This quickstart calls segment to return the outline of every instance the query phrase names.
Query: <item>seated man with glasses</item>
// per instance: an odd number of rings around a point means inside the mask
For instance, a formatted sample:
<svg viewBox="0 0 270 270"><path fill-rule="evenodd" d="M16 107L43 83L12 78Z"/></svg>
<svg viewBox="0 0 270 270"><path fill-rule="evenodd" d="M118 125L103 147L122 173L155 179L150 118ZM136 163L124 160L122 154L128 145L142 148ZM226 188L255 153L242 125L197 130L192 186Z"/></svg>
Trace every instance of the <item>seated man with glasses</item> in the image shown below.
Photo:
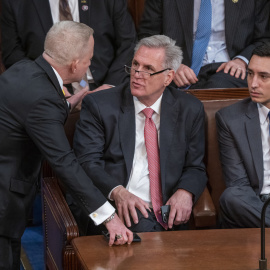
<svg viewBox="0 0 270 270"><path fill-rule="evenodd" d="M204 109L202 103L196 98L169 86L174 77L175 71L182 61L182 50L169 38L161 34L143 39L137 44L131 67L125 65L125 70L130 76L130 83L120 85L113 89L101 91L85 97L83 101L81 114L74 137L74 149L80 163L88 175L96 185L117 209L118 215L133 232L158 231L170 229L187 229L193 205L197 200L205 187L207 180L203 161L204 153ZM167 221L162 219L161 210L162 205L170 205L170 210Z"/></svg>

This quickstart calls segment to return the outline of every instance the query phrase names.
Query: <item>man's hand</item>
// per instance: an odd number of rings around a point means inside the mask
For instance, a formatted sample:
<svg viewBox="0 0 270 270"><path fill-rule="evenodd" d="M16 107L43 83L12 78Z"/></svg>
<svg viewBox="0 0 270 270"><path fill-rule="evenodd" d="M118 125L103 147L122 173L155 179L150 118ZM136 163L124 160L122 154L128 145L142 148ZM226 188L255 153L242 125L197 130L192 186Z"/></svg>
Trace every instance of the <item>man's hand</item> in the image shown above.
<svg viewBox="0 0 270 270"><path fill-rule="evenodd" d="M138 222L138 218L136 210L137 207L146 219L147 218L148 218L147 208L150 212L151 211L148 204L138 197L126 190L123 186L119 186L112 191L111 197L115 202L118 212L118 214L121 220L129 227L131 226L130 215L132 218L134 223L137 224Z"/></svg>
<svg viewBox="0 0 270 270"><path fill-rule="evenodd" d="M178 87L182 87L192 85L190 84L195 84L198 80L193 70L187 66L183 64L181 64L175 74L174 79L173 79L175 83Z"/></svg>
<svg viewBox="0 0 270 270"><path fill-rule="evenodd" d="M168 201L166 204L171 206L168 223L169 228L172 228L173 224L175 225L179 225L185 223L187 223L190 218L190 217L192 210L193 201L192 200L192 195L191 193L187 191L182 189L178 189L172 196Z"/></svg>
<svg viewBox="0 0 270 270"><path fill-rule="evenodd" d="M94 93L95 92L99 92L97 91L108 89L114 87L114 86L106 84L104 84L100 86L94 90L89 92L88 94Z"/></svg>
<svg viewBox="0 0 270 270"><path fill-rule="evenodd" d="M87 85L78 92L75 94L69 97L67 97L68 99L69 104L70 102L71 107L71 111L80 110L81 106L82 99L83 99L85 95L89 92L88 89L89 91L89 86Z"/></svg>
<svg viewBox="0 0 270 270"><path fill-rule="evenodd" d="M126 243L130 244L132 242L133 238L133 233L125 227L125 226L116 214L115 213L115 217L111 220L105 224L106 227L110 235L109 246L112 246L113 244L118 245L122 245ZM116 234L117 235L122 237L118 239L115 241Z"/></svg>
<svg viewBox="0 0 270 270"><path fill-rule="evenodd" d="M221 65L216 71L217 72L224 70L224 73L228 73L232 76L234 76L237 78L239 78L241 75L241 79L244 80L246 75L246 70L247 64L241 59L237 58L235 59L230 61L222 64Z"/></svg>

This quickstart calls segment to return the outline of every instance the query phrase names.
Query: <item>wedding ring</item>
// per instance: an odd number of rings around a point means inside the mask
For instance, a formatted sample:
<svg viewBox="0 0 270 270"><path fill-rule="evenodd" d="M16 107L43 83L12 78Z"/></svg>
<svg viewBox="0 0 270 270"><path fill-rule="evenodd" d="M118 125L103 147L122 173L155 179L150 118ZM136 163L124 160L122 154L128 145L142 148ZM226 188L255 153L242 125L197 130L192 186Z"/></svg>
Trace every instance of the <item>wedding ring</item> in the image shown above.
<svg viewBox="0 0 270 270"><path fill-rule="evenodd" d="M122 238L122 237L121 233L120 235L116 235L116 238L117 240Z"/></svg>
<svg viewBox="0 0 270 270"><path fill-rule="evenodd" d="M243 70L241 69L243 68L239 67L238 66L237 71L238 69Z"/></svg>

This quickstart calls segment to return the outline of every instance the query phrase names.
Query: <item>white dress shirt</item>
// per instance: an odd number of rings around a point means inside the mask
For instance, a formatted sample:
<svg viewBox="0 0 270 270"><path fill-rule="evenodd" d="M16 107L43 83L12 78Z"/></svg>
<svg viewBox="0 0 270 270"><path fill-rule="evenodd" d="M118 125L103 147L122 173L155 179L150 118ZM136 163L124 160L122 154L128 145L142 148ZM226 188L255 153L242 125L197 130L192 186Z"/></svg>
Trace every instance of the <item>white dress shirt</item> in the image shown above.
<svg viewBox="0 0 270 270"><path fill-rule="evenodd" d="M224 0L211 0L212 8L212 19L211 34L209 42L203 61L203 66L207 64L218 62L227 62L231 60L228 53L226 46L225 29L225 11ZM193 42L195 38L197 28L197 24L199 16L201 0L194 0L194 10L193 33ZM244 57L239 55L234 58L240 58L248 64L248 60Z"/></svg>
<svg viewBox="0 0 270 270"><path fill-rule="evenodd" d="M269 109L261 104L257 103L259 115L261 131L262 148L263 152L263 162L264 176L263 185L262 189L261 194L269 194L270 192L270 145L269 124L269 120L268 115Z"/></svg>
<svg viewBox="0 0 270 270"><path fill-rule="evenodd" d="M150 191L150 184L147 155L144 137L144 133L145 117L142 111L147 107L143 104L135 97L133 97L135 110L135 123L136 127L135 144L135 149L134 154L133 163L130 176L126 189L130 192L143 200L148 203L150 207L152 207ZM152 108L154 111L152 118L156 126L158 133L158 141L159 143L160 125L160 117L162 94L159 99L151 106L148 108ZM109 193L108 198L110 198L112 192L116 187Z"/></svg>
<svg viewBox="0 0 270 270"><path fill-rule="evenodd" d="M146 202L151 206L150 184L149 175L148 165L148 161L145 143L144 132L145 120L145 116L142 111L147 107L139 101L136 97L133 97L134 101L136 126L135 149L132 168L128 184L126 188L128 191L132 193ZM154 111L152 119L156 126L158 133L158 141L159 143L160 125L160 117L161 103L162 95L151 107Z"/></svg>
<svg viewBox="0 0 270 270"><path fill-rule="evenodd" d="M60 21L59 16L59 0L49 0L50 4L51 12L53 20L53 23L55 23ZM80 22L79 17L78 0L68 0L69 5L70 9L73 19L73 21Z"/></svg>

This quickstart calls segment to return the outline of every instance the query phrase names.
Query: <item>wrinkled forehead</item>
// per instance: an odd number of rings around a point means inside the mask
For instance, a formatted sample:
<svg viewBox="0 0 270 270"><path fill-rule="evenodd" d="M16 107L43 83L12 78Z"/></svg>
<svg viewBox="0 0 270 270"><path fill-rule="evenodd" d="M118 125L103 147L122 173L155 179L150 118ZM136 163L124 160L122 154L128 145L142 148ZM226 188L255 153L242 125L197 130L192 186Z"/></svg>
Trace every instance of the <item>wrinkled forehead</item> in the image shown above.
<svg viewBox="0 0 270 270"><path fill-rule="evenodd" d="M164 66L165 60L165 49L163 48L150 48L145 46L141 46L137 51L134 56L133 59L133 63L135 62L139 64L144 66L146 65L150 65L156 67L160 67Z"/></svg>

